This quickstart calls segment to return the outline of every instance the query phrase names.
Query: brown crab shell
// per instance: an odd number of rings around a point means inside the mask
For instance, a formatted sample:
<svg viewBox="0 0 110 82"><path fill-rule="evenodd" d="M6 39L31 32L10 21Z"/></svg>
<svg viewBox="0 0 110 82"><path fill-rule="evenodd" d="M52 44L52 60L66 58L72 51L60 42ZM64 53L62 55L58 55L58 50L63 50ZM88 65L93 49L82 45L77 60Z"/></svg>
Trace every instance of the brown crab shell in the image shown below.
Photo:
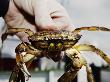
<svg viewBox="0 0 110 82"><path fill-rule="evenodd" d="M55 46L54 45L55 49L52 49L52 51L56 51L54 50L59 51L60 50L61 51L66 49L75 45L81 37L81 35L72 33L73 32L65 31L41 31L43 32L38 32L31 36L29 36L29 40L34 47L38 49L49 50L51 49L49 47L52 42ZM59 42L60 43L62 44L62 47L60 48L56 46Z"/></svg>

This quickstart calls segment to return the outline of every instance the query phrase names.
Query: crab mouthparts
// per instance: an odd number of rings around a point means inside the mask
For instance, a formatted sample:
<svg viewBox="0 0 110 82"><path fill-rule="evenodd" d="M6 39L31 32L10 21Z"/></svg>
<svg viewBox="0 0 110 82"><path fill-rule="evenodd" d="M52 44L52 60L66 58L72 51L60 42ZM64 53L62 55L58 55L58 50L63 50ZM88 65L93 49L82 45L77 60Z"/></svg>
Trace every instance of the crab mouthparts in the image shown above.
<svg viewBox="0 0 110 82"><path fill-rule="evenodd" d="M48 54L51 59L55 62L59 61L59 60L63 59L63 56L60 51L58 52L56 52L52 51L54 52L49 52Z"/></svg>

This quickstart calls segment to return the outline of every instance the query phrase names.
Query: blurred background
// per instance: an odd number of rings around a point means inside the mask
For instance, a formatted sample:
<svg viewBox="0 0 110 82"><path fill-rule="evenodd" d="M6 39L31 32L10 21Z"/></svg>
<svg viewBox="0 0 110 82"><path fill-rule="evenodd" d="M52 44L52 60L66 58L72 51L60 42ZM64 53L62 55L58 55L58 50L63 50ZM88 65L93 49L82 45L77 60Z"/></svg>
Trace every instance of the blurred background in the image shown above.
<svg viewBox="0 0 110 82"><path fill-rule="evenodd" d="M109 26L110 20L110 0L58 0L66 9L71 18L72 21L75 28L85 26L103 26L109 28L110 28L110 24ZM65 62L63 61L56 63L48 59L44 58L36 60L34 60L31 67L29 69L31 72L32 76L29 81L30 82L57 82L57 80L64 72ZM7 37L9 38L3 43L3 45L0 45L0 82L8 82L9 77L14 66L16 62L15 61L15 48L21 41L15 36L11 37ZM90 52L81 52L83 56L87 59L88 63L92 66L93 72L96 79L96 82L110 82L110 69L105 61L102 60L97 54ZM81 34L83 35L81 40L80 40L78 44L81 43L93 44L94 45L102 50L107 54L110 55L110 33L108 32L94 32L82 31ZM75 81L74 79L74 82L87 82L87 79L86 74L84 66L79 72L77 77ZM0 35L5 31L6 27L6 25L3 19L1 17L0 20ZM1 44L1 40L0 39L0 44Z"/></svg>

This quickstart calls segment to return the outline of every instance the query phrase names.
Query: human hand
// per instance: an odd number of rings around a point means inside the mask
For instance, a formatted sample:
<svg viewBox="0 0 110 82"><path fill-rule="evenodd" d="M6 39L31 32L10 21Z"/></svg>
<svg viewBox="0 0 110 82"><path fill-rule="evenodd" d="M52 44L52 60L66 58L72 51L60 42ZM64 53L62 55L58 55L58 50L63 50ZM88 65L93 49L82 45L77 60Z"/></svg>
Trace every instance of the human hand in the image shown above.
<svg viewBox="0 0 110 82"><path fill-rule="evenodd" d="M14 28L28 28L35 32L37 31L48 30L60 30L65 29L69 30L70 29L74 29L70 27L72 27L71 21L67 13L63 7L55 0L10 0L9 8L7 13L4 18L8 26ZM26 36L22 36L22 33L18 33L17 35L23 40L26 40Z"/></svg>

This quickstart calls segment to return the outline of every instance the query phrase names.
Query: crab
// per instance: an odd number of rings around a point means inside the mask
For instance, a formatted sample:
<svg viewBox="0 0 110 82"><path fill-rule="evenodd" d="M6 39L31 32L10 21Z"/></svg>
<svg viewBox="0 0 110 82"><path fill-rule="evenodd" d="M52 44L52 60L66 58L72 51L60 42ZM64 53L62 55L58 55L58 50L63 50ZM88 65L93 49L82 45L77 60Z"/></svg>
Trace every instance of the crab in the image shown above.
<svg viewBox="0 0 110 82"><path fill-rule="evenodd" d="M64 56L65 55L71 60L70 63L68 63L67 67L69 67L69 70L62 75L58 80L58 82L71 82L75 77L76 76L78 71L83 67L81 66L85 66L86 68L88 81L91 82L95 82L93 77L91 68L88 64L85 58L81 55L80 51L91 51L96 53L109 64L110 64L110 57L107 55L102 51L98 48L97 49L94 45L88 44L76 44L80 39L82 35L79 33L83 30L94 31L110 31L110 29L104 27L93 26L89 27L85 27L77 28L74 30L70 32L70 31L63 30L61 31L43 31L34 33L34 32L29 29L23 28L8 28L6 32L2 35L2 40L4 41L8 35L14 35L19 32L23 32L28 34L28 37L29 43L25 42L23 42L17 46L15 50L16 54L16 65L13 70L9 80L9 82L20 82L21 79L21 82L25 82L25 77L27 77L27 81L31 75L28 70L28 68L31 63L35 58L39 58L46 57L51 59L56 62L61 60ZM59 54L63 51L64 53L64 55ZM19 76L22 75L21 77Z"/></svg>

